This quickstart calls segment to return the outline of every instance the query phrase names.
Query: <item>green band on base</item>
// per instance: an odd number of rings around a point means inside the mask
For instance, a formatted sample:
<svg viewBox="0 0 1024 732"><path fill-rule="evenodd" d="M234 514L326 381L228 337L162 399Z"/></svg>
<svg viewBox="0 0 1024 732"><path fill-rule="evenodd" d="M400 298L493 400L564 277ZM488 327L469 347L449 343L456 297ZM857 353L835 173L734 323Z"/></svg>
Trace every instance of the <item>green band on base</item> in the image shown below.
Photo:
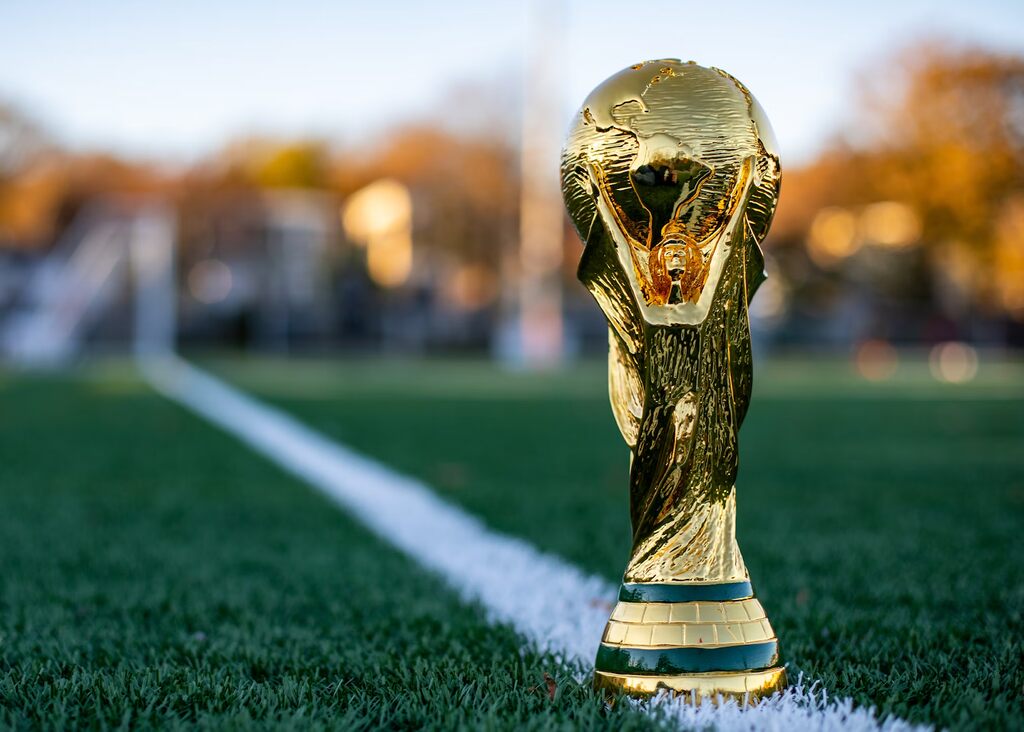
<svg viewBox="0 0 1024 732"><path fill-rule="evenodd" d="M620 586L619 600L623 602L686 602L697 601L720 602L744 599L754 596L750 581L710 584L685 584L625 583Z"/></svg>
<svg viewBox="0 0 1024 732"><path fill-rule="evenodd" d="M600 645L595 665L598 671L621 674L682 674L727 671L741 671L767 669L777 664L779 658L777 641L761 643L710 648L688 647L658 648L640 648Z"/></svg>

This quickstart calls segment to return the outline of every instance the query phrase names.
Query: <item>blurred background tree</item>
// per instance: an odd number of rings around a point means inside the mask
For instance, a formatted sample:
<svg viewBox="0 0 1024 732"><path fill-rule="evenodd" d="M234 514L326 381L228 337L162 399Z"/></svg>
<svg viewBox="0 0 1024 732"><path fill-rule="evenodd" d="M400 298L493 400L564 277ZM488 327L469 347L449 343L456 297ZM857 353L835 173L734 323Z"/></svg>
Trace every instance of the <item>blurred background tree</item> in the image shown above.
<svg viewBox="0 0 1024 732"><path fill-rule="evenodd" d="M833 308L853 288L873 292L874 304L916 308L915 336L927 341L943 337L986 338L983 320L1024 317L1024 273L1020 265L1024 244L1018 220L1024 185L1024 58L931 40L911 47L869 68L863 75L855 119L820 157L802 169L786 171L779 216L770 239L787 279L803 288L796 299ZM869 326L863 337L887 337L877 326Z"/></svg>

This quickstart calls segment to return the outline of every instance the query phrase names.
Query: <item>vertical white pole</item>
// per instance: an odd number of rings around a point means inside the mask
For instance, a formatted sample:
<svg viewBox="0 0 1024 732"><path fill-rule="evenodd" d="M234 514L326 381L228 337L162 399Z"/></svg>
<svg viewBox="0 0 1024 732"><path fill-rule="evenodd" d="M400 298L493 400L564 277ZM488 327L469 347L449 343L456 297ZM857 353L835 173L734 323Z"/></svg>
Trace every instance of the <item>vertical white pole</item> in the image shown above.
<svg viewBox="0 0 1024 732"><path fill-rule="evenodd" d="M560 53L563 42L564 9L562 1L535 1L530 4L529 31L529 54L525 64L522 126L519 275L519 325L518 340L524 365L532 367L556 365L564 357L565 339L562 311L561 267L563 258L563 214L558 176L561 129L556 81L561 78Z"/></svg>
<svg viewBox="0 0 1024 732"><path fill-rule="evenodd" d="M130 248L130 255L135 305L134 318L134 350L138 359L152 359L174 355L176 343L177 308L175 266L176 240L176 222L172 209L167 204L151 204L138 213L133 224Z"/></svg>

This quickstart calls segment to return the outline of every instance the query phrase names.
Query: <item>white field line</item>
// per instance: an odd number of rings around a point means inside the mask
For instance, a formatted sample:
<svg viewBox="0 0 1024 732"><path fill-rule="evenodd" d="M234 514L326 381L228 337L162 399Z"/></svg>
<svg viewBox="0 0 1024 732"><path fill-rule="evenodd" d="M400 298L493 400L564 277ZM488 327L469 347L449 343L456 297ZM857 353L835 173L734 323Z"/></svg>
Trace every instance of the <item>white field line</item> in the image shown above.
<svg viewBox="0 0 1024 732"><path fill-rule="evenodd" d="M158 392L194 411L326 495L380 537L440 576L466 600L482 604L492 621L511 625L537 649L550 652L577 668L590 668L616 591L614 586L536 548L523 540L493 532L478 519L443 500L422 482L395 472L332 441L279 410L267 406L177 358L167 357L141 362L142 374ZM693 706L665 697L650 704L688 727L730 730L885 730L892 732L916 729L896 718L880 722L872 709L855 708L850 700L831 700L822 689L796 684L785 692L748 709L731 702Z"/></svg>

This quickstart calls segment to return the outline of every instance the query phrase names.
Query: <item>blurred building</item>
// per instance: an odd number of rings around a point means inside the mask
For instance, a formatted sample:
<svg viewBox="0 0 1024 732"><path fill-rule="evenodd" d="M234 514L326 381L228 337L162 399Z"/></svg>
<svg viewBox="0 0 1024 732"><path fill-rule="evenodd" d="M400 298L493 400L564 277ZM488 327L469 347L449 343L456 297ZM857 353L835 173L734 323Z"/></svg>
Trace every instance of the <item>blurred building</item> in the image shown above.
<svg viewBox="0 0 1024 732"><path fill-rule="evenodd" d="M326 344L335 329L334 265L340 243L336 199L327 193L297 190L276 190L218 194L191 201L182 207L179 255L179 338L183 344L253 348L270 351L288 351L293 345Z"/></svg>

